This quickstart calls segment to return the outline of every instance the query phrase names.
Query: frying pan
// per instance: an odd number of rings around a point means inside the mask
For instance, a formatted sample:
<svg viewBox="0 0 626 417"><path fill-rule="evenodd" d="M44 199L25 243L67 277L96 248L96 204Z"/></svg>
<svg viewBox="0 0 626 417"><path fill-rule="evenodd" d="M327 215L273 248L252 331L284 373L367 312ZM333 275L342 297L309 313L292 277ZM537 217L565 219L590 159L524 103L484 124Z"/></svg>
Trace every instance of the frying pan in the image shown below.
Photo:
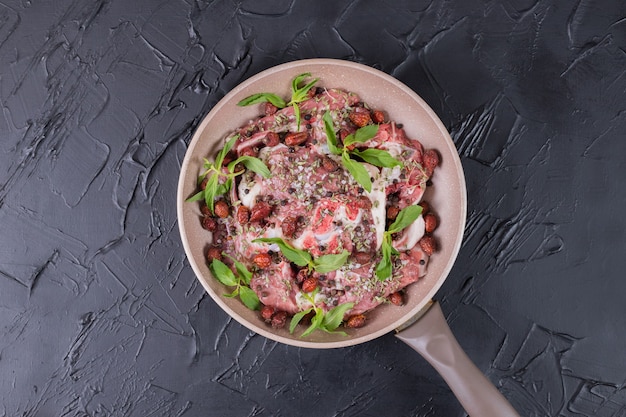
<svg viewBox="0 0 626 417"><path fill-rule="evenodd" d="M224 96L201 122L190 143L182 164L178 187L177 204L179 227L184 248L190 263L197 277L214 301L238 322L255 332L275 341L305 348L337 348L363 343L393 331L397 331L396 336L422 355L444 378L468 413L473 416L502 417L518 415L508 402L466 356L451 333L440 307L432 299L450 272L460 248L465 224L467 199L463 171L456 149L446 129L436 115L418 95L405 85L389 75L365 65L334 59L308 59L283 64L266 70L246 80ZM302 339L297 332L290 334L287 329L272 329L260 319L258 312L249 310L237 299L223 297L230 291L212 277L204 256L210 240L210 233L200 227L200 209L198 203L185 203L185 199L195 193L198 174L202 171L203 158L213 156L223 144L224 138L236 128L259 115L259 106L239 107L235 104L253 93L270 92L289 98L291 80L305 71L320 79L317 85L348 90L356 93L373 108L384 110L395 123L402 123L408 137L419 140L426 149L435 148L440 153L441 161L424 196L438 215L441 222L434 234L440 247L430 259L426 276L407 288L405 306L383 305L368 313L367 325L358 329L347 329L348 336L317 331Z"/></svg>

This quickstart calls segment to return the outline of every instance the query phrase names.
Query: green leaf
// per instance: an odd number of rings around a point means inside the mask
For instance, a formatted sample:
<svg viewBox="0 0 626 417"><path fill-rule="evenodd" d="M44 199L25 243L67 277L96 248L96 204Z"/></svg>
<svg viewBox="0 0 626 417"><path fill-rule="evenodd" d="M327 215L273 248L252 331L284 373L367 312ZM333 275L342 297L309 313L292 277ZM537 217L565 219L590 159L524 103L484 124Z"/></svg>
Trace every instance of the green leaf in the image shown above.
<svg viewBox="0 0 626 417"><path fill-rule="evenodd" d="M246 286L239 286L239 296L241 300L249 309L253 310L257 310L260 306L260 301L257 295L253 290Z"/></svg>
<svg viewBox="0 0 626 417"><path fill-rule="evenodd" d="M322 274L337 270L343 266L348 258L350 253L345 250L339 254L334 254L324 255L317 258L313 261L313 267L318 273Z"/></svg>
<svg viewBox="0 0 626 417"><path fill-rule="evenodd" d="M308 309L297 313L292 317L292 319L290 323L289 332L293 333L296 327L304 317L312 311L314 311L312 307Z"/></svg>
<svg viewBox="0 0 626 417"><path fill-rule="evenodd" d="M241 163L248 169L264 177L264 178L268 178L272 175L269 169L265 164L265 163L258 158L250 156L244 155L231 162L228 166L229 172L233 172L234 167L239 163Z"/></svg>
<svg viewBox="0 0 626 417"><path fill-rule="evenodd" d="M185 200L187 202L191 202L198 201L204 199L204 195L205 191L203 190L202 190Z"/></svg>
<svg viewBox="0 0 626 417"><path fill-rule="evenodd" d="M239 295L239 291L240 287L236 287L234 291L228 294L224 294L223 296L229 298L233 298Z"/></svg>
<svg viewBox="0 0 626 417"><path fill-rule="evenodd" d="M396 233L402 230L411 224L421 215L422 211L422 207L418 205L413 205L407 207L400 211L394 222L390 225L388 229L389 233Z"/></svg>
<svg viewBox="0 0 626 417"><path fill-rule="evenodd" d="M265 102L269 102L278 108L282 108L286 107L286 102L280 97L274 94L270 93L258 93L247 97L236 104L239 106L246 106Z"/></svg>
<svg viewBox="0 0 626 417"><path fill-rule="evenodd" d="M295 248L284 241L280 238L260 238L253 240L253 243L259 242L270 243L270 244L274 243L278 245L281 251L286 258L292 262L299 266L307 266L311 263L312 259L310 254L306 251Z"/></svg>
<svg viewBox="0 0 626 417"><path fill-rule="evenodd" d="M375 124L373 125L367 125L360 128L355 132L355 142L363 143L368 140L373 138L378 133L379 126Z"/></svg>
<svg viewBox="0 0 626 417"><path fill-rule="evenodd" d="M301 117L300 110L299 106L295 103L294 102L293 106L296 123L297 127L296 126L296 131L299 131L300 129L300 125Z"/></svg>
<svg viewBox="0 0 626 417"><path fill-rule="evenodd" d="M218 183L215 189L214 196L215 197L228 193L232 185L232 178L230 178L224 183Z"/></svg>
<svg viewBox="0 0 626 417"><path fill-rule="evenodd" d="M227 286L234 286L238 285L238 281L233 272L228 266L218 259L214 259L210 265L210 268L213 274L218 281Z"/></svg>
<svg viewBox="0 0 626 417"><path fill-rule="evenodd" d="M384 242L381 247L382 251L382 259L378 264L375 271L376 275L379 280L383 281L390 277L392 274L391 251L388 243Z"/></svg>
<svg viewBox="0 0 626 417"><path fill-rule="evenodd" d="M304 79L311 76L311 73L303 73L294 78L292 82L292 96L291 101L287 104L292 104L302 102L308 98L308 92L314 85L314 84L320 79L316 78L308 83L304 87L299 87L300 83L304 81Z"/></svg>
<svg viewBox="0 0 626 417"><path fill-rule="evenodd" d="M239 136L235 135L229 139L226 143L224 147L219 151L215 159L215 161L213 165L218 172L219 172L222 165L225 157L232 148L234 145Z"/></svg>
<svg viewBox="0 0 626 417"><path fill-rule="evenodd" d="M300 74L293 79L291 88L292 90L292 94L296 93L299 89L299 84L306 78L311 76L311 72L306 72L308 73L304 73Z"/></svg>
<svg viewBox="0 0 626 417"><path fill-rule="evenodd" d="M367 125L362 127L357 130L352 134L348 135L344 140L344 147L354 143L361 143L365 142L370 139L371 139L377 134L379 126L377 125Z"/></svg>
<svg viewBox="0 0 626 417"><path fill-rule="evenodd" d="M311 320L311 325L302 333L301 337L304 337L308 335L321 326L323 322L324 316L324 312L321 308L315 307L314 309L316 313L314 317Z"/></svg>
<svg viewBox="0 0 626 417"><path fill-rule="evenodd" d="M324 125L327 138L327 142L330 152L336 155L340 155L342 153L338 146L337 141L336 135L332 119L330 112L326 111L323 118Z"/></svg>
<svg viewBox="0 0 626 417"><path fill-rule="evenodd" d="M247 268L245 265L240 262L230 255L228 254L224 254L233 261L236 270L239 276L244 282L247 285L249 285L253 275Z"/></svg>
<svg viewBox="0 0 626 417"><path fill-rule="evenodd" d="M350 151L351 154L357 156L367 162L371 164L376 166L381 167L391 168L395 166L402 166L403 164L391 155L388 151L370 148L363 150L354 149L353 151Z"/></svg>
<svg viewBox="0 0 626 417"><path fill-rule="evenodd" d="M322 326L325 330L331 332L337 329L342 322L345 314L347 311L354 307L354 303L350 302L339 305L335 307L330 310L325 314Z"/></svg>
<svg viewBox="0 0 626 417"><path fill-rule="evenodd" d="M345 167L359 184L363 187L366 191L371 192L372 184L371 180L370 175L366 168L360 163L351 159L350 158L347 152L342 152L342 162Z"/></svg>
<svg viewBox="0 0 626 417"><path fill-rule="evenodd" d="M218 189L218 175L213 174L209 179L206 186L204 192L205 202L209 209L212 214L214 211L214 204Z"/></svg>

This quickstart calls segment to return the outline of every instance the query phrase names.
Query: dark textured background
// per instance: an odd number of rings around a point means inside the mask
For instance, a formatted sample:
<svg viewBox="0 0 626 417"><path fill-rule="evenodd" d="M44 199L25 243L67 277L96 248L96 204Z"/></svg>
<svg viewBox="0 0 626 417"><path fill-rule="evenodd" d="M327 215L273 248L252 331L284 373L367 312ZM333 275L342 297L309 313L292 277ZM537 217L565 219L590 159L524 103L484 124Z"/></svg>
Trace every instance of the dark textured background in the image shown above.
<svg viewBox="0 0 626 417"><path fill-rule="evenodd" d="M421 357L390 335L362 345L339 350L319 351L286 347L251 333L223 313L197 283L180 244L175 211L176 184L186 145L199 121L226 92L243 80L271 66L300 58L329 57L356 61L383 70L409 85L429 103L451 132L466 170L469 208L465 240L456 264L438 297L461 346L524 416L626 416L626 238L625 231L626 185L626 4L623 0L528 1L303 1L3 0L0 7L0 416L284 416L465 416L442 380Z"/></svg>

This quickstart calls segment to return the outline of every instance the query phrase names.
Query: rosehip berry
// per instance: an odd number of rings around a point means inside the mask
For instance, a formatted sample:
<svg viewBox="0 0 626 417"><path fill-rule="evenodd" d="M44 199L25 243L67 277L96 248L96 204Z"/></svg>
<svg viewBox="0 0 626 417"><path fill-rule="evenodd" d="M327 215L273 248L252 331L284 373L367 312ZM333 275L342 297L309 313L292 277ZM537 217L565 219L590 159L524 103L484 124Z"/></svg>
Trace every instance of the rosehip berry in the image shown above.
<svg viewBox="0 0 626 417"><path fill-rule="evenodd" d="M399 291L394 293L390 294L388 298L391 303L395 305L400 306L404 304L404 298L402 292Z"/></svg>
<svg viewBox="0 0 626 417"><path fill-rule="evenodd" d="M260 254L255 255L253 259L253 261L259 268L263 269L267 268L271 265L272 261L271 256L267 253L258 253Z"/></svg>
<svg viewBox="0 0 626 417"><path fill-rule="evenodd" d="M317 288L318 284L318 278L313 277L309 277L304 280L302 284L302 291L309 293L314 291Z"/></svg>
<svg viewBox="0 0 626 417"><path fill-rule="evenodd" d="M366 321L366 316L363 314L357 314L359 315L354 315L348 318L346 322L345 321L345 326L349 328L359 328L364 326Z"/></svg>
<svg viewBox="0 0 626 417"><path fill-rule="evenodd" d="M227 204L224 200L220 200L216 202L215 201L214 211L216 216L221 217L219 218L224 218L228 217L230 213L230 209L228 203Z"/></svg>

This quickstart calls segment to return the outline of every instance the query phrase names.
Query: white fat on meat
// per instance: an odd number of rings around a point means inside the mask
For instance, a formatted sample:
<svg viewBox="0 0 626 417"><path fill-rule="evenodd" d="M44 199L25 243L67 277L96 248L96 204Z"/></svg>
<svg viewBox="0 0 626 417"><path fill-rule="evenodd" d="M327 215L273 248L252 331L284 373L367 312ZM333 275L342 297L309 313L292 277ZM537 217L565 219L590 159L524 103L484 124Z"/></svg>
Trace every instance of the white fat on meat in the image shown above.
<svg viewBox="0 0 626 417"><path fill-rule="evenodd" d="M414 222L405 229L400 239L393 242L394 248L401 252L413 248L424 235L425 231L425 223L423 218L424 217L420 215Z"/></svg>
<svg viewBox="0 0 626 417"><path fill-rule="evenodd" d="M382 244L386 221L386 207L385 178L378 170L377 168L369 164L364 163L363 165L365 166L373 179L371 192L364 191L365 193L370 200L372 205L371 209L373 221L376 229L376 249L379 250Z"/></svg>
<svg viewBox="0 0 626 417"><path fill-rule="evenodd" d="M256 200L256 197L260 194L263 189L263 185L261 183L253 181L254 182L249 183L241 181L238 187L238 192L241 203L249 208L253 206Z"/></svg>

